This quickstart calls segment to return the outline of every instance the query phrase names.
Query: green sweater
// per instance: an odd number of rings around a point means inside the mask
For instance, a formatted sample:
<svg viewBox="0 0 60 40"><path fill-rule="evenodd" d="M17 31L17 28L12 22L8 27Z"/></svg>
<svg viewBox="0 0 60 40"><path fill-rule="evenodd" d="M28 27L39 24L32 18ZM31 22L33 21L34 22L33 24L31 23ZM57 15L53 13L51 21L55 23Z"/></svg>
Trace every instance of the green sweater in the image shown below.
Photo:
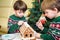
<svg viewBox="0 0 60 40"><path fill-rule="evenodd" d="M17 25L18 21L23 20L21 21L26 21L25 17L24 16L21 18L18 17L14 15L11 15L8 20L8 30L9 28L8 33L14 33L19 32L20 25L19 27L18 23Z"/></svg>
<svg viewBox="0 0 60 40"><path fill-rule="evenodd" d="M57 27L57 25L60 25L60 16L55 18L51 20L46 19L48 20L47 21L45 25L44 26L43 32L42 30L41 33L45 33L40 36L43 40L59 40L60 36L60 26ZM51 25L52 24L54 25ZM57 38L56 39L56 37L57 37Z"/></svg>

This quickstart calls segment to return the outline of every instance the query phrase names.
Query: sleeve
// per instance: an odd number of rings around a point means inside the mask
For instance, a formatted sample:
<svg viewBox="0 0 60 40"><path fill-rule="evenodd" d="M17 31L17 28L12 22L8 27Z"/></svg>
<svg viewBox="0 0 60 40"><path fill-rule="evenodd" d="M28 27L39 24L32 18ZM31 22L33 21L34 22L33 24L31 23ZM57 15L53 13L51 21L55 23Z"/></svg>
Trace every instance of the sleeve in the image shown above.
<svg viewBox="0 0 60 40"><path fill-rule="evenodd" d="M44 27L44 29L40 32L43 34L47 33L48 32L48 28Z"/></svg>
<svg viewBox="0 0 60 40"><path fill-rule="evenodd" d="M55 40L53 36L49 34L41 34L40 37L41 38L44 40Z"/></svg>
<svg viewBox="0 0 60 40"><path fill-rule="evenodd" d="M18 24L15 22L10 18L8 20L8 33L14 33L15 31L15 30L19 29Z"/></svg>
<svg viewBox="0 0 60 40"><path fill-rule="evenodd" d="M9 17L8 22L8 29L13 25L12 21Z"/></svg>
<svg viewBox="0 0 60 40"><path fill-rule="evenodd" d="M43 25L44 27L43 31L42 29L41 32L43 34L44 34L48 32L49 28L50 22L47 22Z"/></svg>

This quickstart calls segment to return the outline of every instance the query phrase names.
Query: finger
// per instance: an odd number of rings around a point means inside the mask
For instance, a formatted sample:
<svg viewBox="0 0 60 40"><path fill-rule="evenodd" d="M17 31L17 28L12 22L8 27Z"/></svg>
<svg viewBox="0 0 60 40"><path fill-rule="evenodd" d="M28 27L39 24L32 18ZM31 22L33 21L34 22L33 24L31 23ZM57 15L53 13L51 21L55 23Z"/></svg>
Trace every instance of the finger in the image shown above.
<svg viewBox="0 0 60 40"><path fill-rule="evenodd" d="M38 25L38 22L36 22L36 25Z"/></svg>
<svg viewBox="0 0 60 40"><path fill-rule="evenodd" d="M40 25L43 25L41 24L43 23L39 22Z"/></svg>
<svg viewBox="0 0 60 40"><path fill-rule="evenodd" d="M43 26L41 22L37 25L40 27L42 27Z"/></svg>

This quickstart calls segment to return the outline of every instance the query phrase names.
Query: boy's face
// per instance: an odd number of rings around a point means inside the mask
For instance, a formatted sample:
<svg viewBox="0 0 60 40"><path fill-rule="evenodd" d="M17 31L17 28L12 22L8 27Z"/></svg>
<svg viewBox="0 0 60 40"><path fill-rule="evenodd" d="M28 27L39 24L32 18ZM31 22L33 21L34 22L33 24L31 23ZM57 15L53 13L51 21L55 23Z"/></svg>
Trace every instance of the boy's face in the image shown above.
<svg viewBox="0 0 60 40"><path fill-rule="evenodd" d="M57 13L57 11L55 10L47 9L46 8L45 13L44 15L50 19L52 19L56 17Z"/></svg>
<svg viewBox="0 0 60 40"><path fill-rule="evenodd" d="M15 15L21 18L22 16L23 18L24 14L22 10L15 10Z"/></svg>

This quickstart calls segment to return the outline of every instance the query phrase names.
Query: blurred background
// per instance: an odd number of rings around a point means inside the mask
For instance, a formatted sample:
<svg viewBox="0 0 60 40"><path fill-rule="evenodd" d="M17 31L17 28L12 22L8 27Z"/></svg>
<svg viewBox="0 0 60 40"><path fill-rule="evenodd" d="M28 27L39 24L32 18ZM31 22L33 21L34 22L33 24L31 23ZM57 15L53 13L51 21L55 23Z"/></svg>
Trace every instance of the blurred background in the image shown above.
<svg viewBox="0 0 60 40"><path fill-rule="evenodd" d="M8 30L7 29L7 25L8 23L7 24L9 16L13 14L14 13L13 6L13 5L16 0L0 0L0 34L6 34ZM35 0L21 0L23 1L27 4L28 8L31 8L32 6L32 2ZM27 17L30 13L27 8L27 11L25 13L26 19Z"/></svg>

